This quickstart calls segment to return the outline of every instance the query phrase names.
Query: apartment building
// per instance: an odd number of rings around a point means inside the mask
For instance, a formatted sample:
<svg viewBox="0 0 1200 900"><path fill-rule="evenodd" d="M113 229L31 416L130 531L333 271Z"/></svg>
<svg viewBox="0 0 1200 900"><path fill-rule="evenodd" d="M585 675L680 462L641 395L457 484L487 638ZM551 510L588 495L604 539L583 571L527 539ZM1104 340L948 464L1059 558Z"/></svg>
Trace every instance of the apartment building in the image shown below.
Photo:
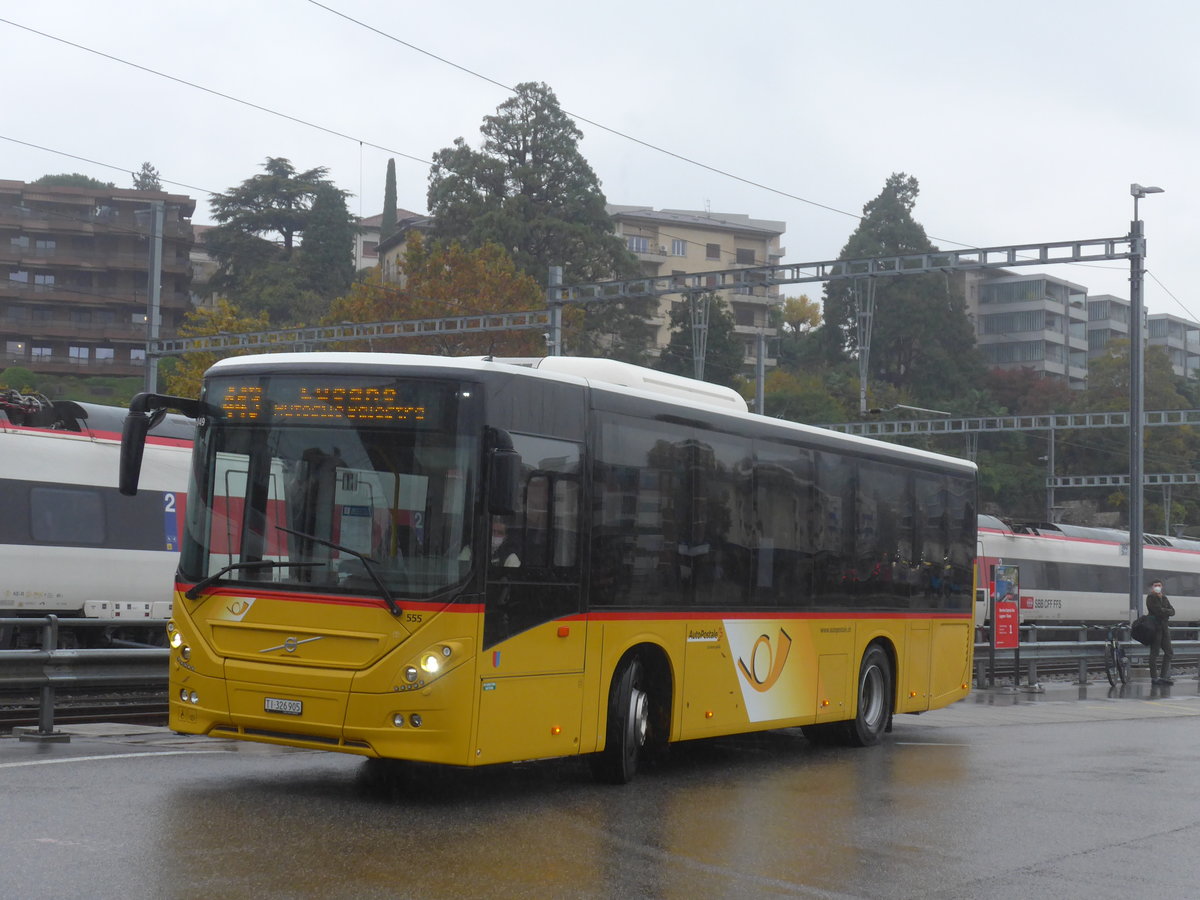
<svg viewBox="0 0 1200 900"><path fill-rule="evenodd" d="M1146 332L1150 346L1164 346L1170 357L1173 370L1177 376L1192 378L1200 374L1200 326L1196 322L1168 314L1153 314L1147 316Z"/></svg>
<svg viewBox="0 0 1200 900"><path fill-rule="evenodd" d="M1089 344L1087 290L1084 286L1045 274L1017 275L1001 269L988 272L967 272L964 277L967 310L974 320L978 346L986 364L991 368L1010 369L1029 368L1047 377L1066 381L1073 389L1083 389L1086 385Z"/></svg>
<svg viewBox="0 0 1200 900"><path fill-rule="evenodd" d="M1130 332L1130 318L1131 304L1129 300L1109 294L1091 295L1087 298L1088 324L1088 360L1094 359L1106 353L1108 345L1112 340L1128 340Z"/></svg>
<svg viewBox="0 0 1200 900"><path fill-rule="evenodd" d="M785 251L780 245L780 239L787 226L785 222L754 219L746 215L703 211L662 209L609 204L607 209L614 222L617 233L639 260L644 274L649 278L779 264ZM783 303L778 286L719 292L733 312L736 332L744 342L746 367L753 367L756 360L758 334L774 336L775 330L770 327L769 311ZM669 315L674 306L685 302L682 296L662 298L657 315L651 322L657 327L655 346L660 350L670 339ZM775 359L768 358L766 364L773 367Z"/></svg>
<svg viewBox="0 0 1200 900"><path fill-rule="evenodd" d="M151 200L161 200L166 205L162 247L160 337L171 337L191 306L189 291L194 200L184 195L120 189L97 190L62 186L38 186L0 179L0 337L4 351L0 367L21 366L38 373L129 376L145 372L148 325L148 275L150 267Z"/></svg>

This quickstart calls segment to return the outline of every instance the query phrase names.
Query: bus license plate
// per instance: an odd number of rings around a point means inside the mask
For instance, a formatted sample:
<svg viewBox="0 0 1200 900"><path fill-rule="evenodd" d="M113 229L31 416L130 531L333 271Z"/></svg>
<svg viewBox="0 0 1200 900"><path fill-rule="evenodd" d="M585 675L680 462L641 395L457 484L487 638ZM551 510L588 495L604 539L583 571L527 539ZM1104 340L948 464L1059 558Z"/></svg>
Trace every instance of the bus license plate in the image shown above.
<svg viewBox="0 0 1200 900"><path fill-rule="evenodd" d="M302 701L296 700L272 698L268 697L264 699L264 707L266 712L279 713L289 715L301 715L303 706Z"/></svg>

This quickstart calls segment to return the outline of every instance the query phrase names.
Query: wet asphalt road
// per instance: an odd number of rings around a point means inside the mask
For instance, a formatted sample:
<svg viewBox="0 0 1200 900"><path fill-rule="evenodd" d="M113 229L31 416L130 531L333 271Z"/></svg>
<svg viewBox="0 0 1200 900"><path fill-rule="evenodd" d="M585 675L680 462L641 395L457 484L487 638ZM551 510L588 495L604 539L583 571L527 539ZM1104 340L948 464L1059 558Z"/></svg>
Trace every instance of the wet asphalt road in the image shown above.
<svg viewBox="0 0 1200 900"><path fill-rule="evenodd" d="M979 692L957 706L920 717L899 717L884 746L862 750L815 747L794 731L681 745L627 788L595 785L578 759L471 771L393 770L349 756L184 738L161 729L80 727L69 744L38 744L0 737L0 896L28 898L143 898L256 897L314 898L607 897L1103 898L1200 896L1200 698L1194 676L1166 692L1136 684L1122 694L1102 686L1053 688L1044 695Z"/></svg>

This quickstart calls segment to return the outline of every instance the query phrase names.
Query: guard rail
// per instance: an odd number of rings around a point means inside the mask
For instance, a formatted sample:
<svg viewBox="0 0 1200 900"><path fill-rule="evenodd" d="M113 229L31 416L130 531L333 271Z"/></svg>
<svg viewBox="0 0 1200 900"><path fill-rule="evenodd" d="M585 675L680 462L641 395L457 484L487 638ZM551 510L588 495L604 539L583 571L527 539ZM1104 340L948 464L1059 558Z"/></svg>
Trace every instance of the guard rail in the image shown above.
<svg viewBox="0 0 1200 900"><path fill-rule="evenodd" d="M1021 665L1025 665L1028 684L1038 684L1038 663L1051 662L1059 663L1074 661L1078 663L1078 683L1085 684L1089 681L1088 664L1103 660L1105 638L1109 626L1090 625L1066 626L1027 625L1020 628L1020 643L1016 649L993 649L988 639L988 627L977 627L975 650L976 686L994 685L996 662L1005 663L1007 668L1018 674ZM1174 665L1200 660L1200 626L1171 626ZM1132 665L1146 665L1149 648L1130 639L1128 625L1121 628L1121 639ZM1074 634L1075 640L1061 639L1067 634Z"/></svg>
<svg viewBox="0 0 1200 900"><path fill-rule="evenodd" d="M57 648L59 627L100 628L114 624L104 620L64 618L50 615L42 618L0 618L0 628L11 625L39 628L40 649L0 650L0 690L8 691L36 689L40 691L38 730L20 735L22 739L67 741L69 736L54 730L55 690L62 688L167 687L169 649L136 646L99 649L61 649ZM153 626L161 623L151 620L138 623Z"/></svg>

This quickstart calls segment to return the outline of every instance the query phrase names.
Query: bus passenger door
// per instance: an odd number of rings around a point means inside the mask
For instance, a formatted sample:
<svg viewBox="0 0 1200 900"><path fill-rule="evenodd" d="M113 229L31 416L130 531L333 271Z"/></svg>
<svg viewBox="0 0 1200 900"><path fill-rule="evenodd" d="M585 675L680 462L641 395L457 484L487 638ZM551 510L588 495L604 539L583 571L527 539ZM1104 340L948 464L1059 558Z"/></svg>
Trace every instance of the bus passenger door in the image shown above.
<svg viewBox="0 0 1200 900"><path fill-rule="evenodd" d="M482 763L577 754L581 727L586 624L578 615L581 610L581 540L580 449L572 443L512 434L514 446L522 456L523 472L520 509L512 516L493 516L487 551L483 654L480 667L481 689L476 761Z"/></svg>

